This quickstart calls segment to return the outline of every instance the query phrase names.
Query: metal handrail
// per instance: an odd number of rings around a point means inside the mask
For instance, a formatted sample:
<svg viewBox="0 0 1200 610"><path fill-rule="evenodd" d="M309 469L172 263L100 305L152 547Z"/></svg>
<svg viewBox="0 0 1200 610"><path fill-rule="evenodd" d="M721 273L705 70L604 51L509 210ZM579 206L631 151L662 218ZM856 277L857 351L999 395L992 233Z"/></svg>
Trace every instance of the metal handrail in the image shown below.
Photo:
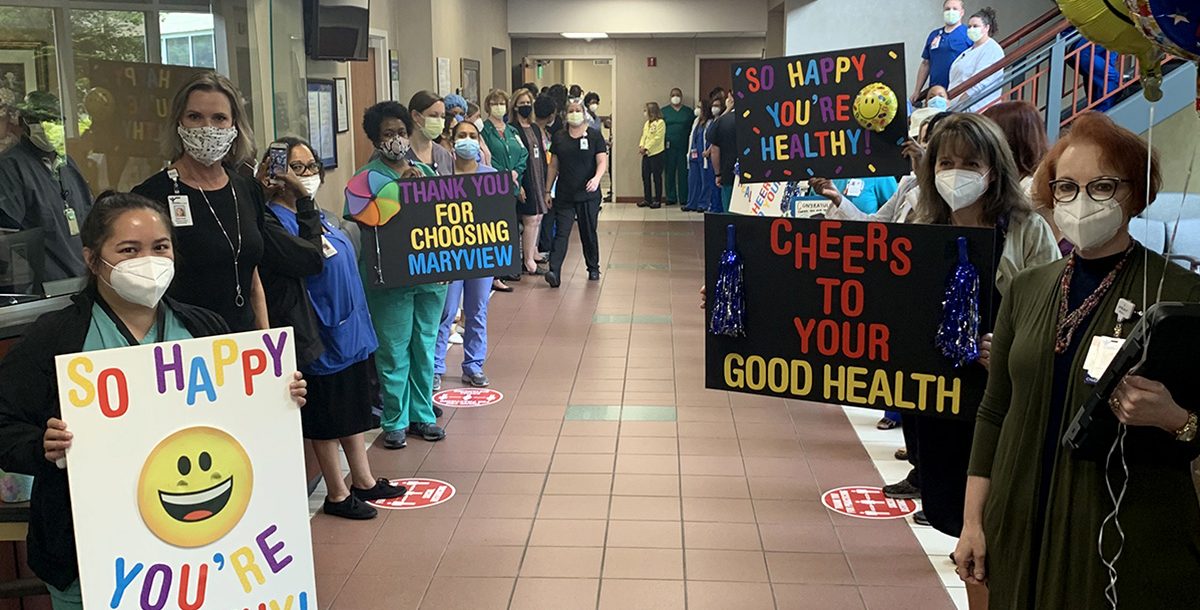
<svg viewBox="0 0 1200 610"><path fill-rule="evenodd" d="M1070 28L1071 24L1065 20L1022 45L1010 53L1006 52L1005 58L973 76L948 92L949 99L954 99L998 72L1000 72L1021 61L1031 54L1037 52L1054 40L1064 31Z"/></svg>
<svg viewBox="0 0 1200 610"><path fill-rule="evenodd" d="M1019 41L1030 34L1053 21L1057 18L1061 16L1061 11L1056 4L1055 7L1020 28L1012 34L1000 41L1001 47L1007 50L1010 46L1014 45Z"/></svg>

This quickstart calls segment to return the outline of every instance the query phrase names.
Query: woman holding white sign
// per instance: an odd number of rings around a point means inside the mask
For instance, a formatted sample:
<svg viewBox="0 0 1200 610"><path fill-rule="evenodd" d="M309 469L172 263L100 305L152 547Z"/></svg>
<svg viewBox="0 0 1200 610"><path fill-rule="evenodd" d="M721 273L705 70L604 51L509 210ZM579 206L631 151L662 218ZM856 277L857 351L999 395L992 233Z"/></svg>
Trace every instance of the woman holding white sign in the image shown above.
<svg viewBox="0 0 1200 610"><path fill-rule="evenodd" d="M99 197L81 229L84 258L92 275L86 290L76 295L68 308L39 317L0 365L0 468L37 477L31 502L28 544L29 564L39 578L48 584L54 610L74 610L83 608L65 458L73 438L61 418L54 357L60 355L227 334L227 325L216 313L163 297L174 278L174 253L170 221L162 205L135 194L106 194ZM304 405L305 383L297 372L291 393L299 405Z"/></svg>

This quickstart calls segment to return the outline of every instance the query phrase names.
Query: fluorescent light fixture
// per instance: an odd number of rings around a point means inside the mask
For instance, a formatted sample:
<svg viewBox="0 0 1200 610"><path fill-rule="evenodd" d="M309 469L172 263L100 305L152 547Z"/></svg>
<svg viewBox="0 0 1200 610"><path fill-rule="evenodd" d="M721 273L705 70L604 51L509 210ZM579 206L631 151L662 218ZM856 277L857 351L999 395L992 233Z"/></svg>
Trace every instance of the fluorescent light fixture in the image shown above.
<svg viewBox="0 0 1200 610"><path fill-rule="evenodd" d="M571 39L581 39L590 41L596 39L605 39L608 37L606 33L600 32L596 33L580 32L564 32L561 36Z"/></svg>

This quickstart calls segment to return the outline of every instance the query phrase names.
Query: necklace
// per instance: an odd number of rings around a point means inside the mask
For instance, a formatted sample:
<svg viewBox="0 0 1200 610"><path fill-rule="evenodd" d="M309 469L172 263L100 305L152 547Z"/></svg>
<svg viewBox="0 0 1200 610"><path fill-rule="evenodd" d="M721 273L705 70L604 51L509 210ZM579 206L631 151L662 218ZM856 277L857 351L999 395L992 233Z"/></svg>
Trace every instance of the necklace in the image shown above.
<svg viewBox="0 0 1200 610"><path fill-rule="evenodd" d="M236 289L234 304L239 308L244 305L244 300L239 271L239 261L242 242L240 231L240 209L235 188L232 179L228 184L232 193L235 212L235 220L238 239L236 247L229 232L224 226L203 189L199 189L203 199L225 237L233 255L233 266Z"/></svg>
<svg viewBox="0 0 1200 610"><path fill-rule="evenodd" d="M1069 292L1077 258L1073 256L1068 260L1060 281L1060 301L1055 340L1055 354L1064 354L1071 343L1075 333L1084 320L1089 317L1112 286L1134 249L1132 242L1120 261L1106 276L1096 290L1092 292L1076 310L1069 312Z"/></svg>

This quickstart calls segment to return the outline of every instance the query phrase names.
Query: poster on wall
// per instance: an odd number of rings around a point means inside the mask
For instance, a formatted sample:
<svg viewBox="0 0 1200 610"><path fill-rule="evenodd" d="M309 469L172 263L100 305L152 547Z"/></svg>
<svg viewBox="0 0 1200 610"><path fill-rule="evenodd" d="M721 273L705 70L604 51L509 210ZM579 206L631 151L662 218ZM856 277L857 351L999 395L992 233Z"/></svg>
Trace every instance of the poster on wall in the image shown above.
<svg viewBox="0 0 1200 610"><path fill-rule="evenodd" d="M437 73L438 95L443 97L454 93L452 86L452 70L451 59L444 57L437 57Z"/></svg>
<svg viewBox="0 0 1200 610"><path fill-rule="evenodd" d="M705 219L706 289L711 320L719 264L726 245L728 225L734 225L737 249L743 263L744 337L706 334L706 388L776 396L811 402L864 407L965 420L972 419L986 387L986 370L976 362L958 368L938 350L935 340L942 317L945 288L958 263L957 238L966 237L969 258L982 279L979 302L980 332L990 331L992 318L991 283L996 267L993 230L935 225L892 224L808 219L708 215Z"/></svg>
<svg viewBox="0 0 1200 610"><path fill-rule="evenodd" d="M347 78L337 77L333 79L335 85L336 125L337 133L343 133L349 131L350 127L347 88Z"/></svg>
<svg viewBox="0 0 1200 610"><path fill-rule="evenodd" d="M326 169L336 168L338 162L335 131L335 86L333 80L307 79L307 87L309 130L309 141L315 149L316 154Z"/></svg>
<svg viewBox="0 0 1200 610"><path fill-rule="evenodd" d="M513 182L502 172L403 180L394 180L380 172L366 171L353 177L345 189L346 213L363 225L363 256L367 266L369 279L376 285L407 286L462 279L520 274L519 234Z"/></svg>
<svg viewBox="0 0 1200 610"><path fill-rule="evenodd" d="M400 65L398 53L394 50L389 50L390 84L391 100L398 101L400 96Z"/></svg>
<svg viewBox="0 0 1200 610"><path fill-rule="evenodd" d="M292 329L286 328L57 356L56 362L61 411L74 439L66 459L84 608L130 609L173 607L201 609L258 608L316 609L315 586L299 408L288 394L295 364Z"/></svg>
<svg viewBox="0 0 1200 610"><path fill-rule="evenodd" d="M185 82L204 70L182 66L87 59L82 61L80 72L86 76L81 85L85 91L82 104L91 120L90 130L94 150L120 156L158 159L162 159L162 142L174 127L165 119L175 95Z"/></svg>
<svg viewBox="0 0 1200 610"><path fill-rule="evenodd" d="M743 182L763 182L817 177L844 178L903 175L911 170L908 160L899 154L907 134L907 114L904 45L895 44L735 63L732 67L740 177Z"/></svg>
<svg viewBox="0 0 1200 610"><path fill-rule="evenodd" d="M480 89L480 61L466 58L461 60L462 68L462 96L469 102L477 104L481 104Z"/></svg>

